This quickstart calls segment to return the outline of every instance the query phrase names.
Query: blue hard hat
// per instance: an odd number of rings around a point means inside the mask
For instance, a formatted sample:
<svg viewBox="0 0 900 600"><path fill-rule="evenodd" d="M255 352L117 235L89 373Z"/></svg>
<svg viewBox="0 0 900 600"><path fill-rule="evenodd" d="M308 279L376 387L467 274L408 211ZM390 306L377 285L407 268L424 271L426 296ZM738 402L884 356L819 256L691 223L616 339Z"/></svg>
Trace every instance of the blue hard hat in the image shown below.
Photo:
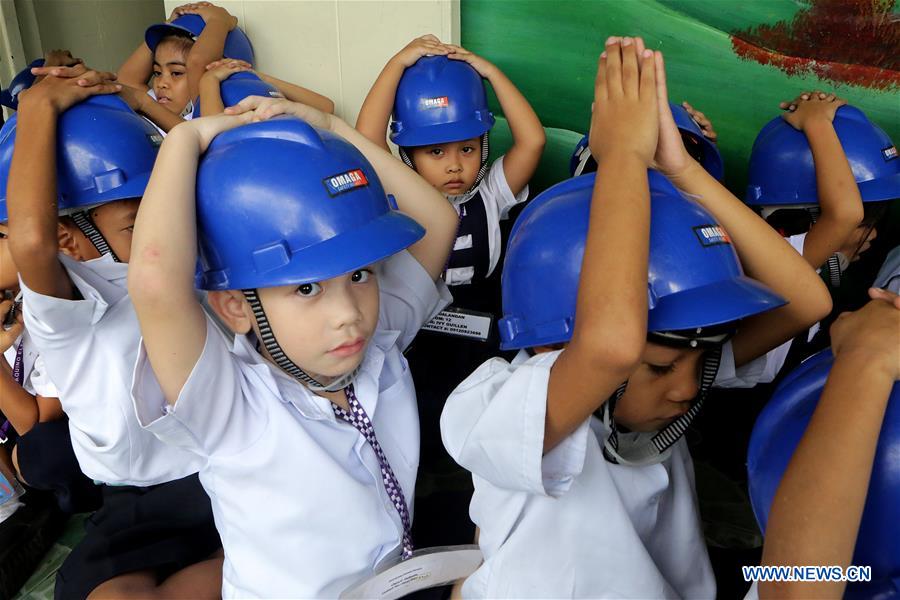
<svg viewBox="0 0 900 600"><path fill-rule="evenodd" d="M687 110L682 106L671 102L669 104L675 123L682 135L682 139L689 152L700 164L705 170L718 180L722 180L724 176L724 167L722 158L717 146L704 135L702 130Z"/></svg>
<svg viewBox="0 0 900 600"><path fill-rule="evenodd" d="M786 301L758 282L745 276L726 232L705 209L681 195L667 179L655 171L650 171L651 213L648 284L648 333L661 333L722 325L784 305ZM503 317L499 323L502 350L515 349L569 341L573 332L577 293L588 226L595 173L564 181L546 190L530 203L518 218L511 232L502 274Z"/></svg>
<svg viewBox="0 0 900 600"><path fill-rule="evenodd" d="M6 199L8 178L14 147L15 135L15 131L17 120L17 115L13 115L0 129L0 223L6 223L8 220L8 212Z"/></svg>
<svg viewBox="0 0 900 600"><path fill-rule="evenodd" d="M486 91L481 77L475 69L463 61L449 59L443 56L421 57L415 64L405 70L397 87L391 125L391 140L400 147L411 147L460 141L480 136L488 132L496 121L488 107Z"/></svg>
<svg viewBox="0 0 900 600"><path fill-rule="evenodd" d="M279 97L284 97L282 93L275 87L263 81L255 73L247 72L236 72L220 83L220 94L224 107L234 106L248 96ZM194 100L193 119L202 116L200 100Z"/></svg>
<svg viewBox="0 0 900 600"><path fill-rule="evenodd" d="M751 503L761 529L765 530L775 493L790 460L813 414L834 361L831 350L824 350L803 362L782 381L756 421L748 449L748 475ZM900 416L900 384L894 384L877 445L869 487L852 563L856 565L869 565L872 569L872 582L848 584L845 598L900 598L900 519L897 514L900 503ZM848 402L847 410L853 411L853 402Z"/></svg>
<svg viewBox="0 0 900 600"><path fill-rule="evenodd" d="M163 38L174 35L176 36L189 37L196 40L205 27L205 21L200 15L192 14L187 14L178 17L170 23L161 23L150 26L145 32L145 41L151 52L155 51L156 47ZM223 57L243 60L254 65L254 53L252 44L244 32L240 28L236 27L227 34L223 51Z"/></svg>
<svg viewBox="0 0 900 600"><path fill-rule="evenodd" d="M386 196L375 170L357 149L337 135L313 127L295 117L281 116L269 120L248 124L216 136L200 164L197 179L197 214L201 271L197 287L208 290L246 289L317 282L351 272L397 253L423 237L424 229L414 220L392 209L392 197Z"/></svg>
<svg viewBox="0 0 900 600"><path fill-rule="evenodd" d="M680 105L669 102L669 104L675 123L681 134L683 142L688 151L706 171L718 180L722 180L724 176L723 160L717 146L703 135L703 131L686 110ZM569 168L570 175L574 176L596 171L597 167L596 160L591 156L589 148L589 137L586 133L581 139L576 146L570 159ZM582 163L586 164L578 171Z"/></svg>
<svg viewBox="0 0 900 600"><path fill-rule="evenodd" d="M71 107L59 117L57 129L57 185L60 212L67 212L87 208L118 200L141 197L148 182L162 137L150 123L133 112L122 99L114 95L97 95ZM16 135L18 115L13 115L0 132L0 202L3 206L3 220L6 219L6 185Z"/></svg>
<svg viewBox="0 0 900 600"><path fill-rule="evenodd" d="M766 206L818 204L815 166L811 149L804 133L795 129L779 115L770 121L760 132L755 141L751 152L745 201L750 206ZM895 145L883 130L869 120L860 109L846 105L837 109L833 124L858 186L863 202L892 200L900 197L900 160Z"/></svg>
<svg viewBox="0 0 900 600"><path fill-rule="evenodd" d="M8 87L0 92L0 105L5 106L13 110L17 110L18 106L18 97L21 92L27 89L34 83L36 76L31 73L31 68L40 67L44 65L44 59L40 58L33 61L24 69L15 75Z"/></svg>
<svg viewBox="0 0 900 600"><path fill-rule="evenodd" d="M58 188L61 210L83 209L118 200L143 197L163 137L152 124L132 111L122 99L114 95L97 95L70 108L59 117L57 140L57 156Z"/></svg>

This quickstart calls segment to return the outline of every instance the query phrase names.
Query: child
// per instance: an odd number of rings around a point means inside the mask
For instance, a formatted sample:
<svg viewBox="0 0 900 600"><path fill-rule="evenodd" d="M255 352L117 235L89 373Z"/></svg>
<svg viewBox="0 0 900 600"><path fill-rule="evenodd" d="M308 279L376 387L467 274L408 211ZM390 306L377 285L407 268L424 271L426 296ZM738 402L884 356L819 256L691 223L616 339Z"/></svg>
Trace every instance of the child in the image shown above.
<svg viewBox="0 0 900 600"><path fill-rule="evenodd" d="M424 327L407 354L416 386L420 410L423 443L422 470L427 477L447 478L446 468L456 469L439 442L439 413L448 394L480 363L500 353L495 324L500 314L500 268L502 248L501 225L513 207L527 199L529 181L537 166L546 140L542 125L528 102L498 67L458 46L441 43L434 35L427 35L412 41L388 62L366 98L357 121L357 130L386 150L385 132L393 110L390 139L399 146L403 161L445 196L459 214L458 236L443 276L453 296L453 305ZM470 494L464 490L459 501L422 502L419 509L437 511L432 518L420 519L419 525L435 524L437 530L423 533L431 545L472 542L473 528L463 510ZM512 133L513 144L506 154L488 165L488 135L495 119L489 110L483 77L494 89ZM460 507L458 516L447 512L447 505Z"/></svg>
<svg viewBox="0 0 900 600"><path fill-rule="evenodd" d="M722 181L724 177L724 170L723 161L716 144L717 135L713 128L711 123L702 112L697 111L686 102L681 105L669 103L673 117L681 135L682 141L690 155L718 180ZM592 156L588 136L584 135L576 146L570 161L570 175L577 176L597 171L597 162Z"/></svg>
<svg viewBox="0 0 900 600"><path fill-rule="evenodd" d="M887 209L886 201L900 196L900 161L894 159L896 152L890 138L860 111L835 96L816 91L804 93L793 101L780 103L787 112L766 124L757 137L751 153L746 202L782 234L813 268L823 270L825 278L834 289L840 286L842 272L866 250L877 235L876 224ZM813 340L820 328L816 323L808 332L774 350L770 356L764 381L772 381L787 363L789 369L823 346Z"/></svg>
<svg viewBox="0 0 900 600"><path fill-rule="evenodd" d="M284 97L291 101L305 104L329 114L334 113L334 103L328 98L302 87L253 70L251 64L237 59L221 59L208 65L200 83L200 105L207 107L202 114L209 116L222 113L225 107L233 105L249 95L260 95L272 97ZM236 90L225 91L229 85L226 81L241 81L232 85ZM194 111L195 116L200 116L199 104ZM255 80L262 83L251 84Z"/></svg>
<svg viewBox="0 0 900 600"><path fill-rule="evenodd" d="M830 310L828 292L812 270L781 238L688 156L667 105L662 56L644 49L640 38L609 38L598 69L590 141L599 165L597 175L573 179L547 191L522 213L512 233L504 271L504 317L500 324L504 348L522 349L512 364L496 358L483 365L448 398L441 422L444 443L457 462L472 471L476 489L471 509L486 562L463 584L465 597L714 597L715 585L699 525L690 457L682 435L715 375L728 377ZM688 193L701 199L698 206L687 200L657 173L646 175L651 160ZM745 268L758 282L744 276L732 246L739 251Z"/></svg>
<svg viewBox="0 0 900 600"><path fill-rule="evenodd" d="M362 577L371 575L377 562L411 552L410 525L418 452L418 432L414 390L402 352L422 325L450 301L440 276L456 231L455 213L435 189L338 118L289 101L250 97L228 111L235 114L198 119L175 130L164 143L137 220L129 284L142 329L144 346L137 366L133 391L136 410L145 426L163 440L192 450L206 462L200 476L212 499L226 554L222 591L224 597L333 597ZM200 309L193 292L198 241L202 286L214 311L237 334L232 347ZM197 170L198 156L217 134L249 121L264 120L283 113L301 116L319 130L291 116L250 124L217 137ZM391 210L386 192L394 195L404 215ZM249 219L249 226L236 236L234 226Z"/></svg>
<svg viewBox="0 0 900 600"><path fill-rule="evenodd" d="M900 380L900 298L895 294L872 288L870 302L858 311L841 315L831 327L833 360L829 355L812 357L787 377L757 422L747 462L754 506L766 533L761 564L772 566L807 565L848 567L852 564L872 567L871 581L848 585L840 581L801 582L793 581L759 581L758 595L763 598L802 596L824 598L859 597L889 597L895 593L900 564L897 549L897 497L896 460L900 388L895 382Z"/></svg>
<svg viewBox="0 0 900 600"><path fill-rule="evenodd" d="M150 26L145 33L145 42L139 45L118 71L118 82L124 86L121 93L133 110L147 117L164 134L178 123L191 118L193 110L192 101L199 93L201 77L205 74L207 65L223 57L240 59L252 63L253 59L252 46L241 30L237 28L237 19L224 9L205 2L180 6L174 9L169 22ZM146 85L152 74L152 87Z"/></svg>
<svg viewBox="0 0 900 600"><path fill-rule="evenodd" d="M68 513L94 510L99 504L99 489L82 474L73 451L67 422L60 403L58 390L48 376L44 363L22 322L18 273L9 248L6 199L6 186L16 133L16 115L0 129L0 290L7 299L0 303L0 318L3 322L0 331L0 350L6 360L0 360L0 438L20 479L35 488L53 491L61 509Z"/></svg>
<svg viewBox="0 0 900 600"><path fill-rule="evenodd" d="M875 224L886 208L884 201L900 197L900 161L895 160L894 145L882 130L868 120L863 113L832 94L817 91L802 93L795 101L780 103L786 112L766 125L757 137L751 153L746 203L759 210L764 218L788 237L789 241L815 269L825 268L828 281L835 287L839 285L841 272L867 249L876 235ZM792 172L791 178L783 176L786 171Z"/></svg>
<svg viewBox="0 0 900 600"><path fill-rule="evenodd" d="M8 180L9 248L20 275L25 327L56 387L68 418L73 447L83 473L102 484L103 506L86 524L87 535L65 561L57 576L56 598L162 593L217 597L221 560L206 560L219 546L209 503L196 475L201 462L192 455L161 444L137 424L129 392L140 334L125 284L135 212L149 176L160 140L154 129L116 97L98 95L119 91L112 74L95 72L79 66L55 69L68 77L47 76L20 98L17 130L28 133L17 137ZM178 521L171 519L168 510L173 505L189 507ZM57 220L57 199L69 216L61 222ZM57 254L61 245L68 253Z"/></svg>

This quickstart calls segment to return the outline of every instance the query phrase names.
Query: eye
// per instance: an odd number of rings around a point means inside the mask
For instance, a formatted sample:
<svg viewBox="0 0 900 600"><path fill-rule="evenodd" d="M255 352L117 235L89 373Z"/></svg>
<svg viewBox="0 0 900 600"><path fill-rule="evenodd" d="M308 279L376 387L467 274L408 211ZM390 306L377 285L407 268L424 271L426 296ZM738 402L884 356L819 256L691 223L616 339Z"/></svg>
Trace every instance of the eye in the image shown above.
<svg viewBox="0 0 900 600"><path fill-rule="evenodd" d="M154 70L153 72L153 76L155 77L159 77L162 75L161 71L157 70Z"/></svg>
<svg viewBox="0 0 900 600"><path fill-rule="evenodd" d="M296 291L296 294L302 297L313 297L321 293L322 289L321 285L318 283L308 283L299 285Z"/></svg>
<svg viewBox="0 0 900 600"><path fill-rule="evenodd" d="M647 364L652 373L658 376L663 376L674 372L675 368L675 363L671 363L666 365L656 365L648 363Z"/></svg>
<svg viewBox="0 0 900 600"><path fill-rule="evenodd" d="M442 156L444 153L443 149L439 148L432 148L427 152L431 155L437 157Z"/></svg>
<svg viewBox="0 0 900 600"><path fill-rule="evenodd" d="M8 235L6 233L2 232L0 232L0 239L7 239L8 237Z"/></svg>
<svg viewBox="0 0 900 600"><path fill-rule="evenodd" d="M125 227L122 231L130 232L133 233L134 229L134 225L130 225L130 226Z"/></svg>
<svg viewBox="0 0 900 600"><path fill-rule="evenodd" d="M185 74L185 72L177 71L172 71L171 74L172 77L179 77Z"/></svg>
<svg viewBox="0 0 900 600"><path fill-rule="evenodd" d="M369 269L362 269L354 272L351 276L351 281L354 283L365 283L369 280L372 275L372 271Z"/></svg>
<svg viewBox="0 0 900 600"><path fill-rule="evenodd" d="M472 146L466 146L462 148L462 152L465 154L469 154L475 151L475 148Z"/></svg>

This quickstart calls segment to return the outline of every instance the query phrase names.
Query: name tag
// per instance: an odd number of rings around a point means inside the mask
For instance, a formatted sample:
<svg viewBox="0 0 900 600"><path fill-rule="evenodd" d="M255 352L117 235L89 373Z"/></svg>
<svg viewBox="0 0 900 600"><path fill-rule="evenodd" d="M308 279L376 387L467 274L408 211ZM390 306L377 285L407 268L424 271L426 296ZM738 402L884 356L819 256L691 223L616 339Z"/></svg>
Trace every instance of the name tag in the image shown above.
<svg viewBox="0 0 900 600"><path fill-rule="evenodd" d="M491 314L450 307L437 314L432 320L425 324L422 328L427 331L482 341L487 341L490 335L493 318Z"/></svg>
<svg viewBox="0 0 900 600"><path fill-rule="evenodd" d="M414 551L409 559L402 561L399 557L385 562L377 567L375 575L367 578L345 590L340 595L340 599L368 599L393 600L424 589L446 585L469 576L483 563L483 556L477 545L459 545L428 548Z"/></svg>

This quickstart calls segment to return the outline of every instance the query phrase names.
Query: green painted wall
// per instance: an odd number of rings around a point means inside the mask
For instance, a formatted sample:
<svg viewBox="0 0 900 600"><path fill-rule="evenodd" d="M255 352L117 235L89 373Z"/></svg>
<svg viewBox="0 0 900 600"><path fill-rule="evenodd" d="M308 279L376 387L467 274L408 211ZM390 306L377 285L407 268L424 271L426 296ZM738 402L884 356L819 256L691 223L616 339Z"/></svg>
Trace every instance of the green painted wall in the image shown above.
<svg viewBox="0 0 900 600"><path fill-rule="evenodd" d="M790 19L801 9L810 5L808 0L483 0L461 0L462 45L498 64L526 95L549 130L547 152L531 188L538 190L567 176L568 157L581 133L588 127L597 57L607 36L615 34L643 35L649 46L662 50L666 56L670 97L674 101L687 100L710 116L720 137L729 186L741 195L746 183L746 166L752 142L760 128L778 113L778 101L795 97L802 89L832 89L858 107L885 129L895 142L900 142L900 94L897 87L884 91L823 81L814 76L789 76L776 68L741 59L733 52L729 32ZM493 133L494 153L501 152L509 140L508 130L501 120ZM494 97L490 98L496 114L502 114Z"/></svg>

